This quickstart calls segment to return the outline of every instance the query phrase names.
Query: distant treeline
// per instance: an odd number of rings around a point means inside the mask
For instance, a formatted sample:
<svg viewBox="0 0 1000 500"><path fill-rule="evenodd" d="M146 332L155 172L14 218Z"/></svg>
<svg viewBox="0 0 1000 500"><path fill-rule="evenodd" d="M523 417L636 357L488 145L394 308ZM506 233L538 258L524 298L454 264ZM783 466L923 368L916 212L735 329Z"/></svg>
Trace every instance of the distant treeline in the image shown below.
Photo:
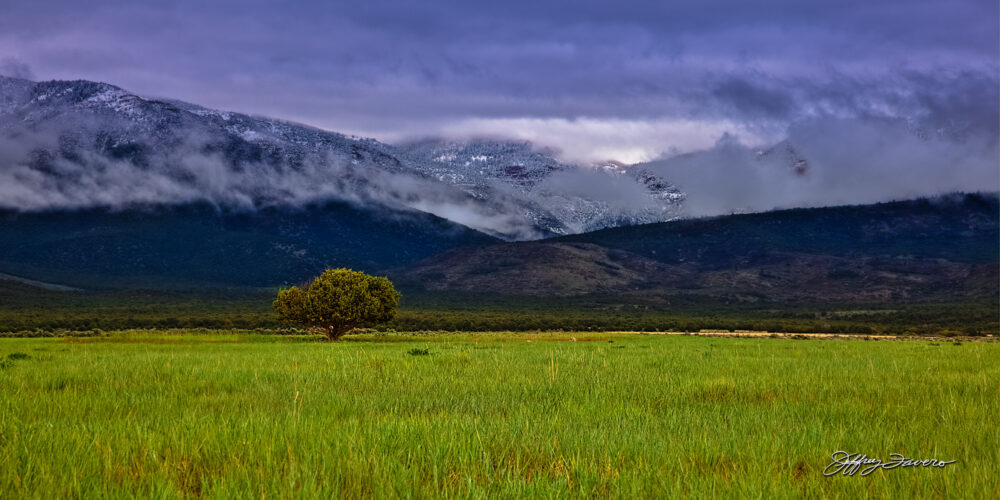
<svg viewBox="0 0 1000 500"><path fill-rule="evenodd" d="M996 307L971 304L929 304L888 311L840 310L832 311L804 310L784 312L762 311L734 311L726 313L688 311L674 314L662 313L622 313L611 311L560 311L547 313L503 311L402 310L397 319L386 327L401 330L497 331L565 330L570 331L657 331L742 330L799 333L814 332L856 334L929 335L978 336L996 334L999 327Z"/></svg>
<svg viewBox="0 0 1000 500"><path fill-rule="evenodd" d="M997 302L905 304L778 305L774 304L738 305L681 302L667 307L625 307L599 302L551 301L545 304L513 300L466 303L454 300L413 301L403 307L396 319L381 328L403 331L435 330L454 331L523 331L544 330L589 331L697 331L705 329L766 331L796 333L812 332L871 334L955 335L972 336L996 334L1000 326ZM37 329L102 330L145 328L275 329L285 326L275 319L270 307L270 295L258 293L217 293L210 295L159 292L47 293L43 297L0 292L0 332L32 331Z"/></svg>

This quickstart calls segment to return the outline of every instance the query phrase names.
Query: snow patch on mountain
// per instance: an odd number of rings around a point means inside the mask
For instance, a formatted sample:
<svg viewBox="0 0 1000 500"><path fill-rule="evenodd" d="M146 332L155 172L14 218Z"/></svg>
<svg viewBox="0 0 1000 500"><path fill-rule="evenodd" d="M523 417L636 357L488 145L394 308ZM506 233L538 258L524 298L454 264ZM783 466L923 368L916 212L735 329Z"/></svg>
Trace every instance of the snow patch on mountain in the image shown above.
<svg viewBox="0 0 1000 500"><path fill-rule="evenodd" d="M524 142L488 141L427 141L399 146L334 133L303 125L205 108L184 102L140 97L109 84L84 81L33 82L0 76L0 208L28 211L103 206L126 208L134 204L203 201L249 210L275 204L298 205L331 199L425 211L508 239L529 239L620 225L667 220L676 216L683 195L664 180L626 168L619 174L559 163L553 153Z"/></svg>
<svg viewBox="0 0 1000 500"><path fill-rule="evenodd" d="M537 147L529 142L482 139L450 141L432 139L401 145L403 156L417 169L439 180L459 187L477 199L489 199L498 195L517 200L529 218L551 234L569 234L609 227L666 221L677 217L684 196L673 185L651 173L632 169L620 164L613 170L603 167L582 167L565 164L557 160L553 151Z"/></svg>

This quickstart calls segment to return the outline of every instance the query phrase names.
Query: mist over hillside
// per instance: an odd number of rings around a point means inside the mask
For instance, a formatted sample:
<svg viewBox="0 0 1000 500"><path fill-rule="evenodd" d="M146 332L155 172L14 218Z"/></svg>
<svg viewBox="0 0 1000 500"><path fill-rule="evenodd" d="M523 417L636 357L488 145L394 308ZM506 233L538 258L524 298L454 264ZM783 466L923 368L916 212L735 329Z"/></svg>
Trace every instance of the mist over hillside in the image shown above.
<svg viewBox="0 0 1000 500"><path fill-rule="evenodd" d="M250 211L271 206L297 207L330 201L347 202L366 209L423 211L507 240L526 240L697 216L793 207L864 203L957 191L977 191L997 185L997 140L980 127L959 123L934 129L932 119L909 120L871 117L797 121L789 127L786 138L772 145L753 146L725 133L712 148L630 166L612 161L582 166L560 161L567 153L529 142L491 138L429 139L392 145L277 120L209 109L179 101L144 98L109 84L84 81L37 82L0 76L0 208L23 211L105 208L124 210L143 205L210 203L225 209Z"/></svg>
<svg viewBox="0 0 1000 500"><path fill-rule="evenodd" d="M510 239L529 239L628 224L674 219L683 196L663 180L565 165L530 144L479 140L446 146L462 152L461 156L418 145L393 146L370 139L356 138L277 120L212 110L183 102L143 98L108 84L83 81L34 82L0 77L0 207L24 212L103 207L127 210L130 206L206 202L230 209L252 210L269 206L297 206L326 201L344 201L372 209L413 210L437 215L468 227ZM606 191L613 186L631 196L618 196Z"/></svg>
<svg viewBox="0 0 1000 500"><path fill-rule="evenodd" d="M796 122L789 127L787 138L773 145L753 148L732 136L724 136L710 149L648 162L637 166L669 180L686 194L684 215L699 216L762 211L779 208L813 207L871 203L958 192L993 191L1000 182L1000 172L996 167L998 154L996 133L990 135L989 129L970 129L959 126L932 129L932 123L894 118L825 118Z"/></svg>

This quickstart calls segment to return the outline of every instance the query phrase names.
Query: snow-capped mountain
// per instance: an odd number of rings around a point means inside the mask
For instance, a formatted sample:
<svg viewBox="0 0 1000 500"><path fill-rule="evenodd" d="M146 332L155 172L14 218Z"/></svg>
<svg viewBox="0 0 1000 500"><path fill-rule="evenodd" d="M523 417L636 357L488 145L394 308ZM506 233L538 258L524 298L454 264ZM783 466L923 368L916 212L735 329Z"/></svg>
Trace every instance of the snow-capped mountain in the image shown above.
<svg viewBox="0 0 1000 500"><path fill-rule="evenodd" d="M668 182L643 169L633 169L621 164L608 163L613 166L581 167L564 164L557 160L554 151L538 148L528 142L502 141L479 139L464 141L426 140L400 146L408 163L422 172L439 180L459 187L478 199L489 199L499 194L517 200L531 220L553 234L570 234L618 226L667 221L677 218L684 195Z"/></svg>
<svg viewBox="0 0 1000 500"><path fill-rule="evenodd" d="M0 88L3 92L0 110L0 136L2 152L0 206L23 210L206 200L226 205L253 206L286 203L295 204L349 192L360 199L373 195L370 174L408 172L405 167L370 141L358 140L308 127L234 113L215 111L180 102L141 98L108 84L83 81L34 83L4 78ZM391 192L381 200L393 201Z"/></svg>
<svg viewBox="0 0 1000 500"><path fill-rule="evenodd" d="M622 225L661 221L675 218L684 196L667 182L649 172L623 167L613 170L563 165L551 153L522 142L478 141L457 142L427 141L397 146L283 121L209 109L178 101L144 98L109 84L86 81L36 82L0 76L0 208L27 211L97 207L125 208L135 205L209 201L223 207L247 210L276 205L296 206L331 200L428 212L470 227L510 239L528 239Z"/></svg>

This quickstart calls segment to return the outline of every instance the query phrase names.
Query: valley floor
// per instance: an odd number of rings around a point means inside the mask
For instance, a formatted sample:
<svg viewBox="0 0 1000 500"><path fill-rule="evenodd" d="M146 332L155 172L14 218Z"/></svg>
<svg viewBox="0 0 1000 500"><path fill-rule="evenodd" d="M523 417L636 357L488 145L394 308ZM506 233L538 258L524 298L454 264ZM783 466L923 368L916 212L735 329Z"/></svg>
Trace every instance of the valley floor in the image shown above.
<svg viewBox="0 0 1000 500"><path fill-rule="evenodd" d="M357 335L332 344L307 337L174 331L117 332L92 338L0 339L0 497L316 497L662 497L666 496L996 498L998 494L998 344L994 342L910 341L804 341L791 338L732 338L614 333L482 333ZM916 459L956 460L944 468L915 467L824 477L832 453L843 450L885 460L894 452Z"/></svg>

